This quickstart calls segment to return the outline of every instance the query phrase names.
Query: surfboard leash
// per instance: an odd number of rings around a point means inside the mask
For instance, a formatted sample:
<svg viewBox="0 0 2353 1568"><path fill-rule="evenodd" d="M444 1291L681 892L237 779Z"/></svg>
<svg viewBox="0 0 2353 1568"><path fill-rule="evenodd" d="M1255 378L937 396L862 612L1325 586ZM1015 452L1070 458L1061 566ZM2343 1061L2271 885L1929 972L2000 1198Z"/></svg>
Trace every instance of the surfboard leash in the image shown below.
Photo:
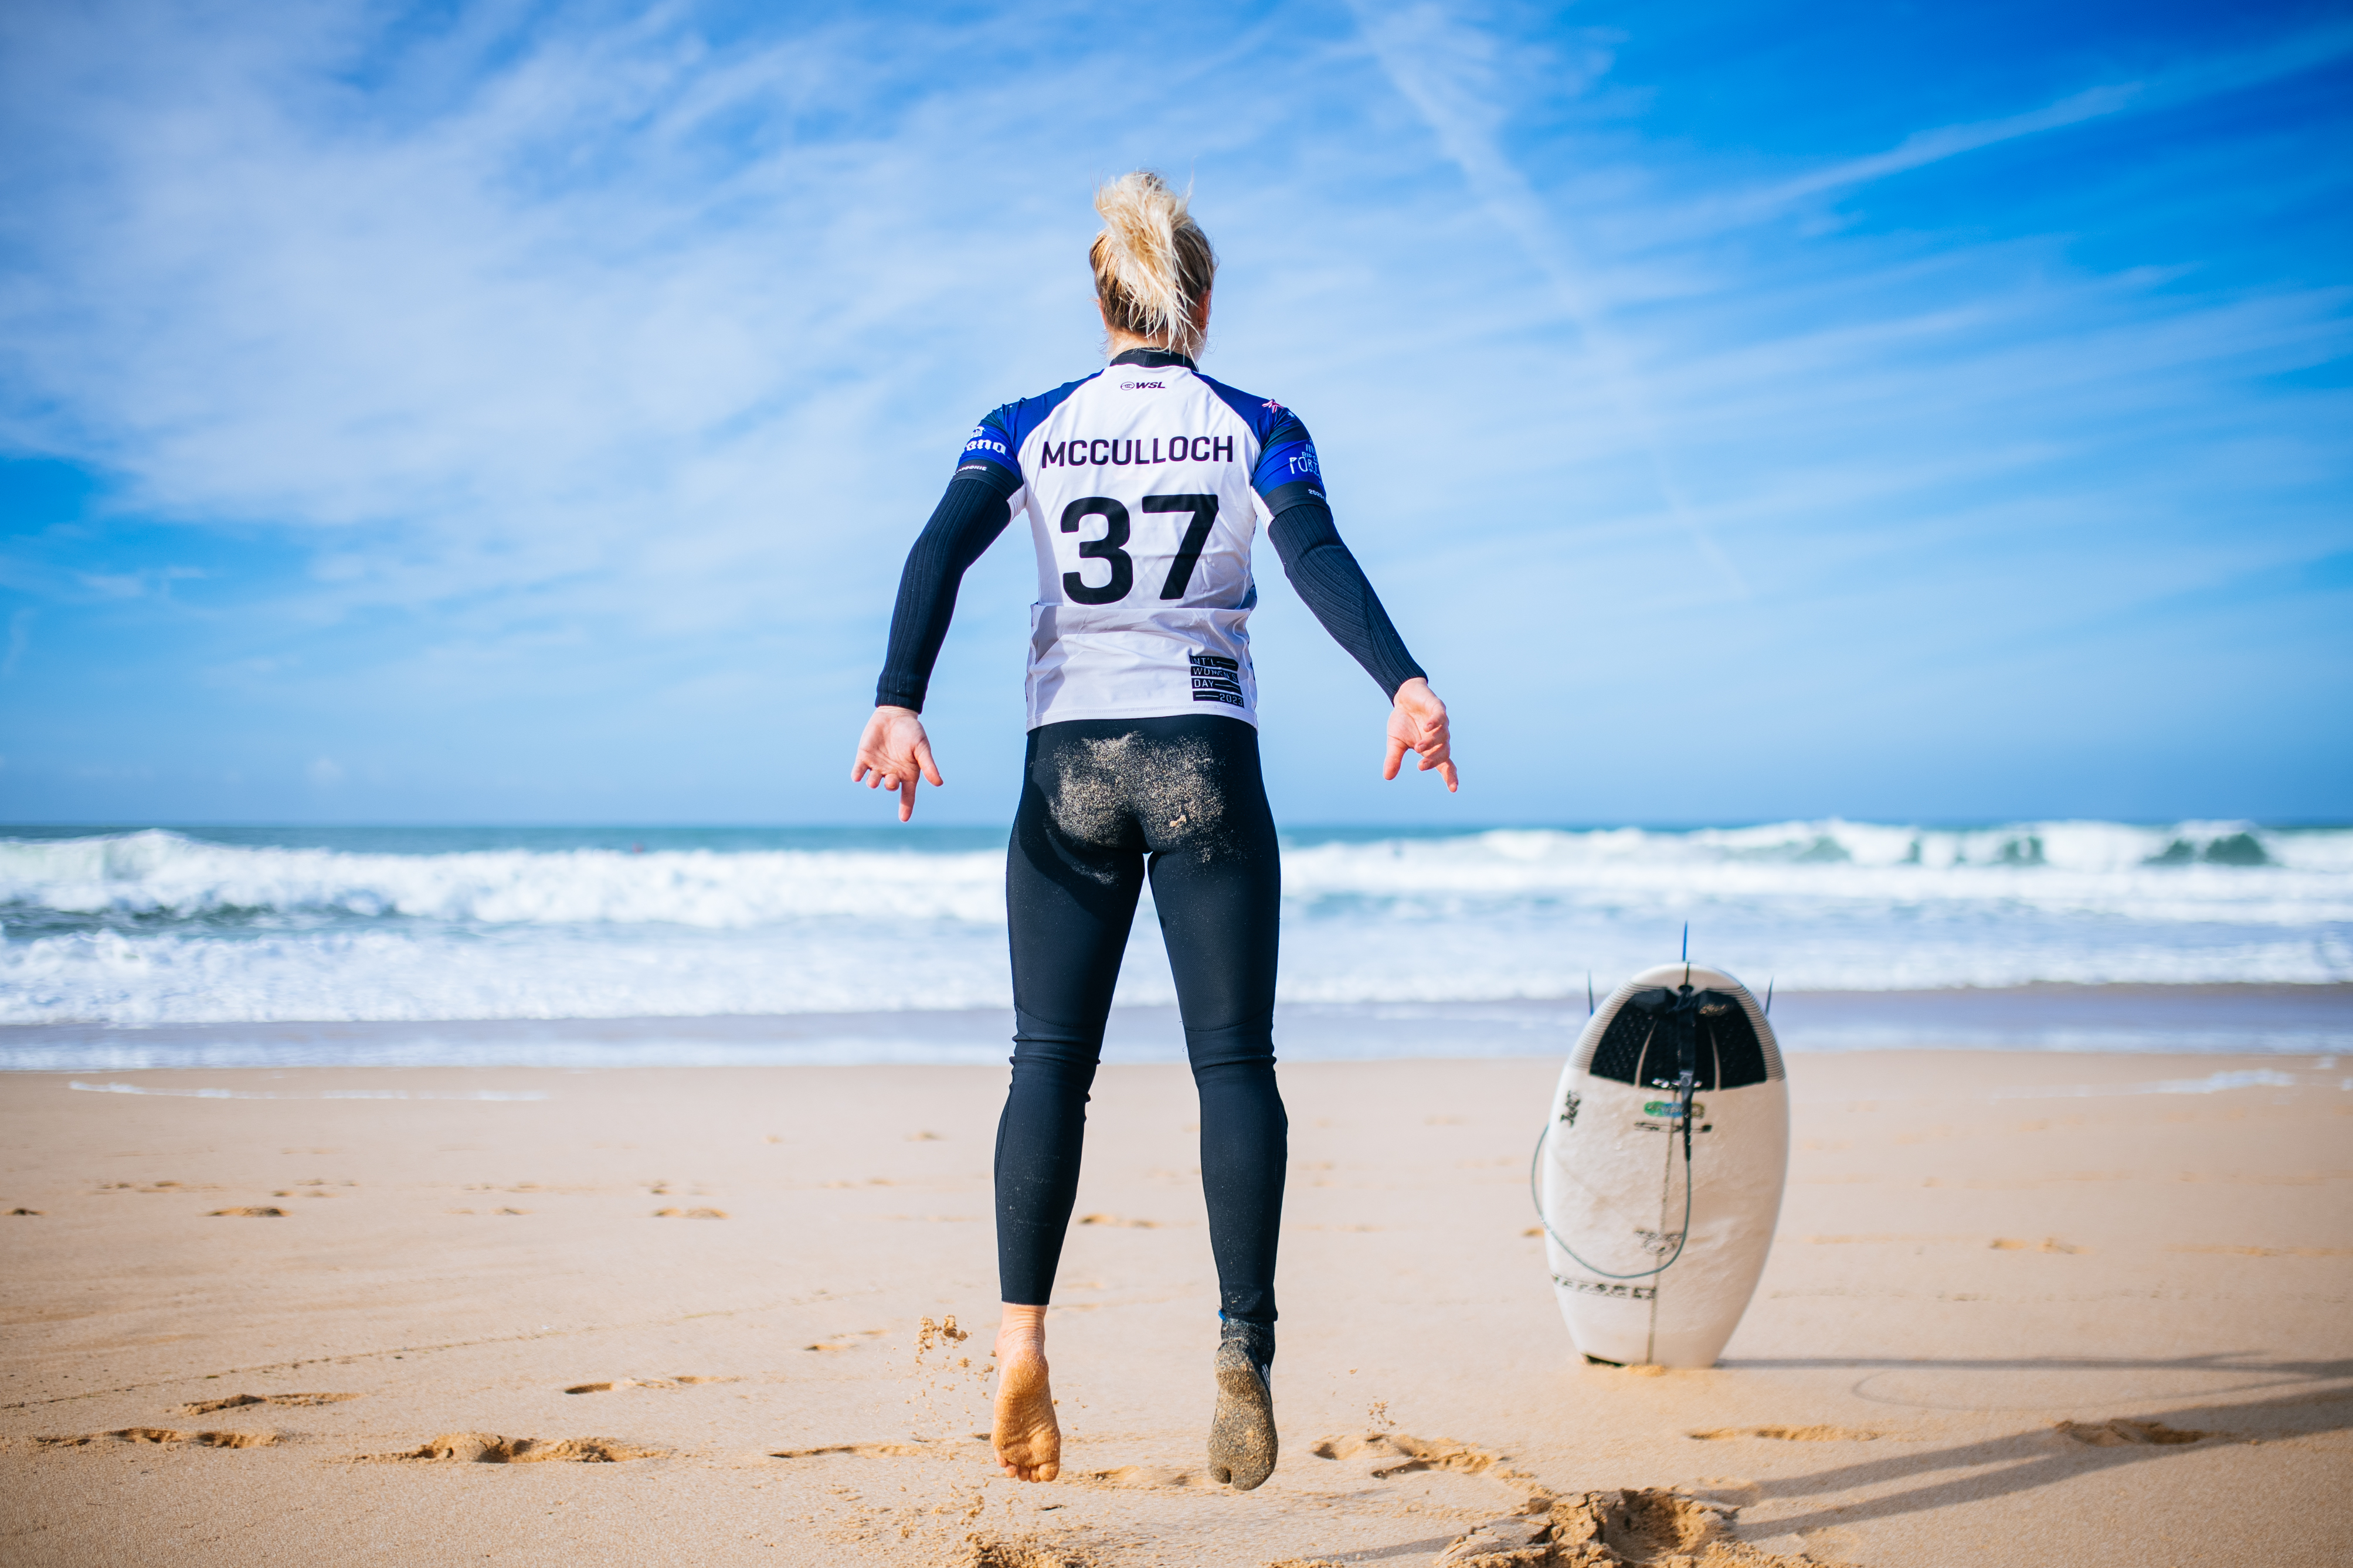
<svg viewBox="0 0 2353 1568"><path fill-rule="evenodd" d="M1545 1211L1540 1186L1541 1160L1557 1117L1547 1121L1537 1140L1530 1168L1530 1194L1544 1232L1577 1265L1604 1279L1626 1280L1652 1277L1663 1272L1679 1259L1688 1242L1693 1205L1692 1153L1688 1135L1685 1140L1685 1209L1673 1253L1653 1268L1623 1274L1600 1268L1582 1258L1552 1226ZM1687 1100L1683 1107L1686 1134L1691 1115Z"/></svg>

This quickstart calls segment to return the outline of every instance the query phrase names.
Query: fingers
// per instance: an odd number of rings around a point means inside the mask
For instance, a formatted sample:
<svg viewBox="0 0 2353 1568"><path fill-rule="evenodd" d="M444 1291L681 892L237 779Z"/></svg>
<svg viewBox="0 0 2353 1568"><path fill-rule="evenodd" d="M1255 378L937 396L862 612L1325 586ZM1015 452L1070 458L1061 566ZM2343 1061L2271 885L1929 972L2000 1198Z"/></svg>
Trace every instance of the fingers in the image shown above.
<svg viewBox="0 0 2353 1568"><path fill-rule="evenodd" d="M944 788L944 781L919 720L913 714L882 710L870 722L859 743L851 774L852 783L863 783L871 790L886 790L897 794L900 821L911 821L918 781Z"/></svg>
<svg viewBox="0 0 2353 1568"><path fill-rule="evenodd" d="M1397 775L1405 752L1417 754L1417 772L1439 771L1451 794L1459 789L1459 774L1451 760L1450 726L1444 705L1425 689L1410 685L1401 689L1390 717L1383 777L1392 781Z"/></svg>

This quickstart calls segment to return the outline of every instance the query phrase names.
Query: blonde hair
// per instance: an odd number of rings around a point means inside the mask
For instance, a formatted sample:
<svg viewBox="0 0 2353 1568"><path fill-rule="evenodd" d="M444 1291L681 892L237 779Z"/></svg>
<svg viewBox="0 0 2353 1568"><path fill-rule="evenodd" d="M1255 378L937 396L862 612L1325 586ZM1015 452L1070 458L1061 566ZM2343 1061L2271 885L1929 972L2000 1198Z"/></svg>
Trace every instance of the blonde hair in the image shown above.
<svg viewBox="0 0 2353 1568"><path fill-rule="evenodd" d="M1217 262L1208 238L1187 212L1187 197L1172 191L1156 173L1142 171L1126 174L1100 186L1093 202L1105 225L1091 246L1090 258L1104 317L1112 328L1166 343L1171 351L1198 358L1204 333L1197 319L1199 302L1212 286Z"/></svg>

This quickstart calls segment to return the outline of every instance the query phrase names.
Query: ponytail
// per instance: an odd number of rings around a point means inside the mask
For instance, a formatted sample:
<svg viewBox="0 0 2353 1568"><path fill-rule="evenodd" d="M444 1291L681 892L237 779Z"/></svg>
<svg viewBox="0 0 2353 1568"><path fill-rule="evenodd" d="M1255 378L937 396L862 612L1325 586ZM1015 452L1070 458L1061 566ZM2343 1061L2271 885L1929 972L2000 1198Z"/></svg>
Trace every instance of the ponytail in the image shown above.
<svg viewBox="0 0 2353 1568"><path fill-rule="evenodd" d="M1198 358L1204 336L1197 320L1199 302L1212 286L1217 261L1208 237L1187 213L1187 197L1173 192L1156 174L1135 171L1100 186L1093 202L1105 225L1089 251L1104 319L1113 328L1161 342L1174 352Z"/></svg>

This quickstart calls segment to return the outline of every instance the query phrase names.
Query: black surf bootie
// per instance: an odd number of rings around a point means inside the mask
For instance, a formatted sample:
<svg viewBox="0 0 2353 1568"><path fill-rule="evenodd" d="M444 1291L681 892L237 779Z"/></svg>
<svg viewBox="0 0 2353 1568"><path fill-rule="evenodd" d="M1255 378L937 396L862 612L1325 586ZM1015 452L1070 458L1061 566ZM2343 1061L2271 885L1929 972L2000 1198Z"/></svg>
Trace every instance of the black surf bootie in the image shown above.
<svg viewBox="0 0 2353 1568"><path fill-rule="evenodd" d="M1271 1406L1271 1371L1275 1339L1271 1326L1236 1320L1223 1320L1214 1368L1219 1394L1208 1447L1211 1478L1242 1491L1255 1489L1268 1479L1277 1464L1278 1444Z"/></svg>

